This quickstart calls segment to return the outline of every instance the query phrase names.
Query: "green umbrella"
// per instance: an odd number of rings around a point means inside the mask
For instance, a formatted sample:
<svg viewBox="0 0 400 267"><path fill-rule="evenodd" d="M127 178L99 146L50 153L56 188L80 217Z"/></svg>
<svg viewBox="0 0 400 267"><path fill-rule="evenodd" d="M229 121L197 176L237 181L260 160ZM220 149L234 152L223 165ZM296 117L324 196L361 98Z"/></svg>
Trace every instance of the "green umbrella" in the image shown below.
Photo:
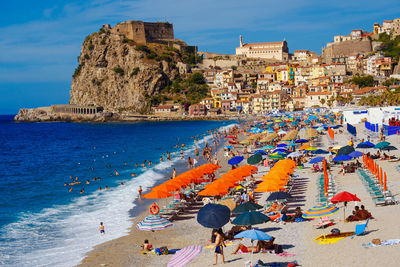
<svg viewBox="0 0 400 267"><path fill-rule="evenodd" d="M286 158L282 155L271 155L270 154L269 159L283 159Z"/></svg>
<svg viewBox="0 0 400 267"><path fill-rule="evenodd" d="M263 208L263 206L257 204L252 202L246 202L238 206L234 209L233 208L232 213L242 213L248 211L255 210Z"/></svg>
<svg viewBox="0 0 400 267"><path fill-rule="evenodd" d="M253 165L258 164L262 159L262 155L259 153L253 155L247 159L247 163Z"/></svg>
<svg viewBox="0 0 400 267"><path fill-rule="evenodd" d="M397 150L397 148L393 146L389 145L391 146L387 146L381 149L383 150L387 150L388 151L393 150Z"/></svg>
<svg viewBox="0 0 400 267"><path fill-rule="evenodd" d="M380 142L373 147L377 149L382 149L390 145L390 143L385 141L381 141L383 142Z"/></svg>

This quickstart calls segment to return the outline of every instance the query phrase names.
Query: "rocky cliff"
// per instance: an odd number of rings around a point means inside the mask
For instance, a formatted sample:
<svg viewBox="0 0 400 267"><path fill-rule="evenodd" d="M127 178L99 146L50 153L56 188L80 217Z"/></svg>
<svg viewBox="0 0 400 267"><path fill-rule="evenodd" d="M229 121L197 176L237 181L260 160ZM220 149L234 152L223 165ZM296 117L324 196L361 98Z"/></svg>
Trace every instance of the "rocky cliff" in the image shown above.
<svg viewBox="0 0 400 267"><path fill-rule="evenodd" d="M94 33L88 36L83 43L80 56L78 57L79 65L76 69L72 81L70 95L70 104L77 105L93 105L103 107L105 111L115 112L128 111L132 112L145 113L150 110L150 106L149 102L152 96L156 95L168 84L179 76L179 72L178 67L183 66L182 59L184 55L178 50L172 47L162 44L157 43L144 45L137 44L132 40L127 39L124 35L113 33L109 30L101 29L100 32Z"/></svg>

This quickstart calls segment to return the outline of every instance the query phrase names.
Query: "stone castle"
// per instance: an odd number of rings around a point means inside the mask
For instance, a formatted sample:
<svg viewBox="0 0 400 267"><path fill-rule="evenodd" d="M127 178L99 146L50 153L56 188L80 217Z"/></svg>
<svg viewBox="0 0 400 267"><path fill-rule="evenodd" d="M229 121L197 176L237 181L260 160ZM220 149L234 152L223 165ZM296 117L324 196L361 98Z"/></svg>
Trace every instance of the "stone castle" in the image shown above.
<svg viewBox="0 0 400 267"><path fill-rule="evenodd" d="M173 25L169 23L165 22L154 22L132 21L127 21L119 24L112 28L108 25L104 25L103 27L110 29L112 33L119 34L123 34L126 38L136 41L134 42L145 44L153 42L162 41L174 41L174 36Z"/></svg>

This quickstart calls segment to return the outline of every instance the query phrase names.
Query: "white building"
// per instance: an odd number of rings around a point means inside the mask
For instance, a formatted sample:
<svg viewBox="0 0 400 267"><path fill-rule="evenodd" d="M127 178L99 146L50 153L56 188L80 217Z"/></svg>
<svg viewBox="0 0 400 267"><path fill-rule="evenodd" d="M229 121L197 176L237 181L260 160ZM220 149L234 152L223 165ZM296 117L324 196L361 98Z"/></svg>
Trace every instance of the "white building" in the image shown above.
<svg viewBox="0 0 400 267"><path fill-rule="evenodd" d="M288 61L288 50L287 43L285 40L281 42L252 43L244 44L243 45L242 36L240 36L240 46L236 48L236 56L242 56L250 58L257 58L272 59L282 61Z"/></svg>

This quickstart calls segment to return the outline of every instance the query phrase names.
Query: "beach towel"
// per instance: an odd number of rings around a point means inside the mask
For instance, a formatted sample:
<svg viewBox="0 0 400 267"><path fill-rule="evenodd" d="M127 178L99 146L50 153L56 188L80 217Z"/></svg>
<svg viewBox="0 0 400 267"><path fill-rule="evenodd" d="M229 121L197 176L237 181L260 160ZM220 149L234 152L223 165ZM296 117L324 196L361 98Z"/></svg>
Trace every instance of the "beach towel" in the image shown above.
<svg viewBox="0 0 400 267"><path fill-rule="evenodd" d="M400 239L393 239L389 240L385 240L381 241L381 244L379 245L371 243L363 244L361 245L366 248L369 247L377 247L389 245L395 245L400 244Z"/></svg>
<svg viewBox="0 0 400 267"><path fill-rule="evenodd" d="M284 252L282 253L276 254L277 256L284 257L291 257L296 256L296 254L292 254Z"/></svg>
<svg viewBox="0 0 400 267"><path fill-rule="evenodd" d="M354 235L354 232L345 232L343 233L338 234L340 235L335 234L321 235L317 237L314 241L318 242L319 245L326 244L332 244L336 243L340 240L346 238L346 237Z"/></svg>
<svg viewBox="0 0 400 267"><path fill-rule="evenodd" d="M233 241L225 241L225 245L227 246L231 246L235 244L234 243ZM213 248L214 248L215 245L213 244L204 246L206 249Z"/></svg>

